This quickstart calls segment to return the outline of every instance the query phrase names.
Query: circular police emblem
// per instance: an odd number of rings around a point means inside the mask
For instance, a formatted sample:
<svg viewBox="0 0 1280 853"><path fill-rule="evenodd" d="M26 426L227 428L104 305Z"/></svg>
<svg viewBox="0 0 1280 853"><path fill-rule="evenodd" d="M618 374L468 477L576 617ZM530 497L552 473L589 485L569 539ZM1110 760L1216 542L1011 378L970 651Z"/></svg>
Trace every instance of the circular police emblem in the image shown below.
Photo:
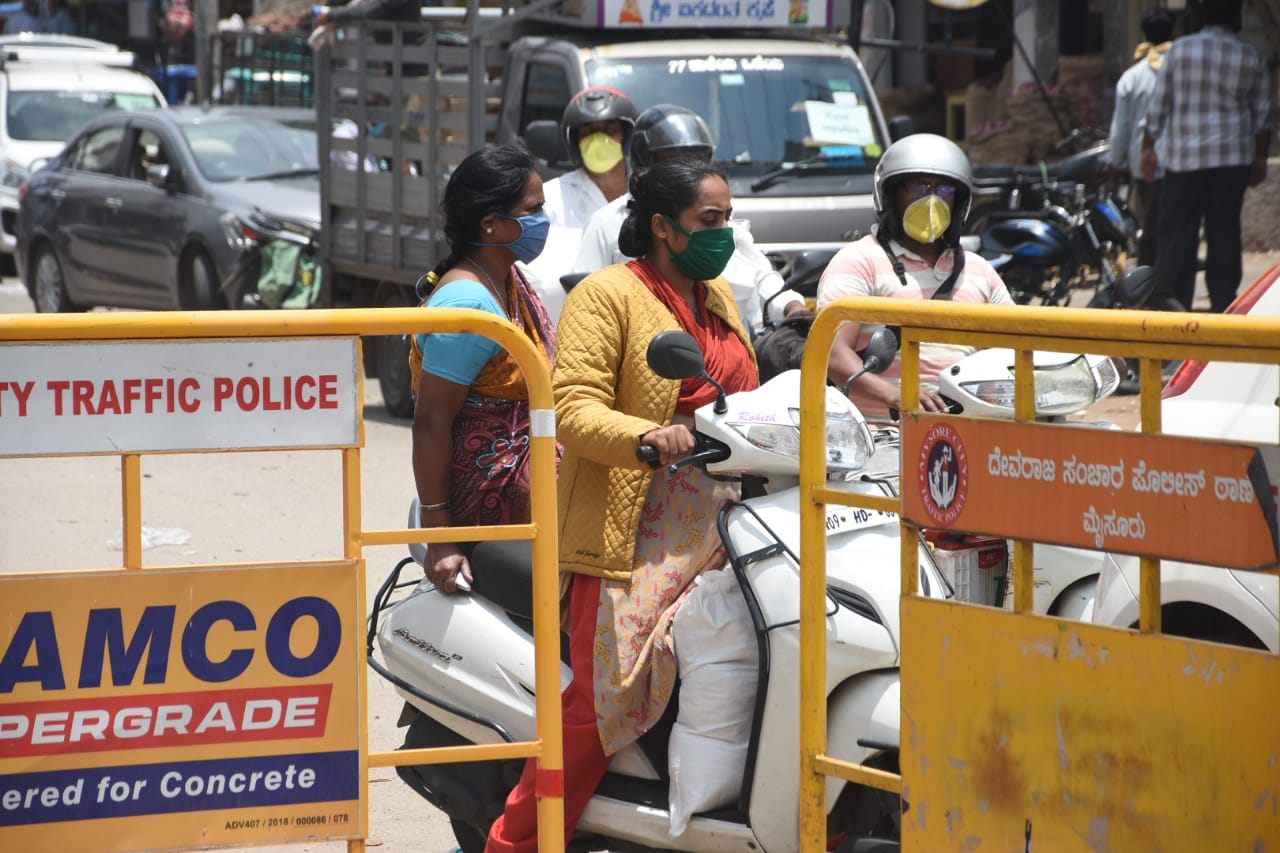
<svg viewBox="0 0 1280 853"><path fill-rule="evenodd" d="M934 522L948 527L956 521L965 504L969 482L966 451L958 433L950 425L939 423L930 427L922 443L918 463L918 489L925 511Z"/></svg>

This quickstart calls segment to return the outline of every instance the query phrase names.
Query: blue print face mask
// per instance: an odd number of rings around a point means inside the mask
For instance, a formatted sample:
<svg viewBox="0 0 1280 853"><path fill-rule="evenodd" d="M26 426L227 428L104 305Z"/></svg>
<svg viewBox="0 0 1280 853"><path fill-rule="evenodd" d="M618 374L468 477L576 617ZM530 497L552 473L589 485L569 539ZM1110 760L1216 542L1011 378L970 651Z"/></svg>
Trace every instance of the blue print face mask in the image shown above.
<svg viewBox="0 0 1280 853"><path fill-rule="evenodd" d="M515 240L509 243L475 242L474 246L501 246L508 249L521 261L527 264L537 258L542 252L548 237L550 225L549 218L544 210L536 213L518 217L500 216L516 222L521 226L521 235Z"/></svg>

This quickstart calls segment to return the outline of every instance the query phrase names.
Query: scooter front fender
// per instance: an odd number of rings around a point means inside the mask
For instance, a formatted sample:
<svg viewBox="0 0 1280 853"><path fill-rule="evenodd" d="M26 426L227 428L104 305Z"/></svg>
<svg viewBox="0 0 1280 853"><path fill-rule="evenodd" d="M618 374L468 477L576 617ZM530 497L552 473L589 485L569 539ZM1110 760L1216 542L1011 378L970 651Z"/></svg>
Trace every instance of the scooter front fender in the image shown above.
<svg viewBox="0 0 1280 853"><path fill-rule="evenodd" d="M827 725L827 753L830 757L858 764L865 762L870 756L884 751L879 744L900 746L901 705L900 696L901 682L899 669L862 673L847 680L833 691L828 700ZM837 777L827 777L827 812L833 808L840 793L848 782ZM868 745L859 745L859 739Z"/></svg>

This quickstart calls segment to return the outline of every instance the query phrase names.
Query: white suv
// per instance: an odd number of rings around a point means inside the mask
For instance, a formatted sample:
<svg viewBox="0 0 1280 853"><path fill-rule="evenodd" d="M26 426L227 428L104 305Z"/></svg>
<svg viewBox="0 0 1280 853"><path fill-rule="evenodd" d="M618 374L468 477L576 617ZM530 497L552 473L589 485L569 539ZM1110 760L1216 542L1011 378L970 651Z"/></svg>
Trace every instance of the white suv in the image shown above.
<svg viewBox="0 0 1280 853"><path fill-rule="evenodd" d="M1280 651L1280 582L1275 574L1222 569L1165 559L1161 565L1162 628L1164 633ZM1163 390L1162 423L1164 433L1260 445L1274 445L1280 435L1280 410L1277 406L1280 370L1277 365L1217 362L1185 362ZM1133 628L1138 624L1138 558L1121 555L1107 555L1100 575L1092 619L1094 623ZM1280 263L1275 264L1237 298L1226 313L1271 317L1280 316Z"/></svg>
<svg viewBox="0 0 1280 853"><path fill-rule="evenodd" d="M9 261L14 250L19 188L34 163L57 155L69 137L86 121L104 110L159 108L167 105L162 92L150 78L131 69L133 54L106 43L83 38L28 33L0 37L0 261Z"/></svg>

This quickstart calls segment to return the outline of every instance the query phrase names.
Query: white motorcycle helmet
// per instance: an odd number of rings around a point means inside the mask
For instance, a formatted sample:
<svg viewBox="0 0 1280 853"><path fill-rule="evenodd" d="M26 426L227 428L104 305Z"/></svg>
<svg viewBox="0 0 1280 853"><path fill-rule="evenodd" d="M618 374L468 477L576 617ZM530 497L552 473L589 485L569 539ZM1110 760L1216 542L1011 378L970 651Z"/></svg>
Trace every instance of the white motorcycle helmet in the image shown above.
<svg viewBox="0 0 1280 853"><path fill-rule="evenodd" d="M942 238L951 246L957 241L971 208L973 191L971 164L966 154L957 144L938 134L918 133L901 138L888 147L877 164L874 177L873 202L878 221L893 234L897 234L901 226L902 211L897 210L893 189L894 183L912 176L928 176L946 179L956 184L959 190L952 208L951 223Z"/></svg>

